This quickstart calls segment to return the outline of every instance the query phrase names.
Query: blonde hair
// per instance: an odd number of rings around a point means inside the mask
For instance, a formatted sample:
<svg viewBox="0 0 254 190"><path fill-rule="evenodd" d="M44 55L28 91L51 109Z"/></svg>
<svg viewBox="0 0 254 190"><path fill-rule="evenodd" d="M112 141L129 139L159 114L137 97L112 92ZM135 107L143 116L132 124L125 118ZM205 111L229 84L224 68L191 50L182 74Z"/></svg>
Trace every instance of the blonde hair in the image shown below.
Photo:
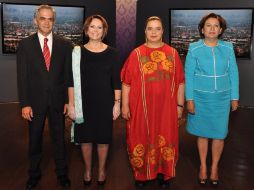
<svg viewBox="0 0 254 190"><path fill-rule="evenodd" d="M155 20L160 22L162 26L162 29L164 29L162 21L160 17L156 16L152 16L148 18L147 19L145 23L145 29L146 29L148 22L153 21Z"/></svg>

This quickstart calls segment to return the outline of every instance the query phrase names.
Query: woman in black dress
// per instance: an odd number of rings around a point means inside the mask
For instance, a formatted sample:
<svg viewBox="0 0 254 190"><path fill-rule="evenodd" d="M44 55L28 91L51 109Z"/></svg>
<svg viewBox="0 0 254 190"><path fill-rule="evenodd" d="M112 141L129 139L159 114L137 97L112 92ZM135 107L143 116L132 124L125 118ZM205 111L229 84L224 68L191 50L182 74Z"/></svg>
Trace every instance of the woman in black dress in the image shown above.
<svg viewBox="0 0 254 190"><path fill-rule="evenodd" d="M97 150L99 163L97 183L102 186L105 182L106 176L105 166L110 142L111 142L113 121L117 119L120 114L120 104L121 90L120 73L121 65L118 59L117 53L115 49L102 42L107 33L108 27L106 20L101 15L94 15L87 18L84 24L84 33L89 39L88 43L80 47L81 52L80 65L80 73L81 91L82 107L84 122L79 124L76 122L74 130L74 142L81 144L81 148L85 165L84 179L84 185L90 185L92 178L92 152L93 144L97 144ZM75 88L77 88L72 79L76 77L74 73L70 78L69 91L69 114L70 118L77 121L77 116L75 104L76 100ZM76 47L74 49L75 52Z"/></svg>

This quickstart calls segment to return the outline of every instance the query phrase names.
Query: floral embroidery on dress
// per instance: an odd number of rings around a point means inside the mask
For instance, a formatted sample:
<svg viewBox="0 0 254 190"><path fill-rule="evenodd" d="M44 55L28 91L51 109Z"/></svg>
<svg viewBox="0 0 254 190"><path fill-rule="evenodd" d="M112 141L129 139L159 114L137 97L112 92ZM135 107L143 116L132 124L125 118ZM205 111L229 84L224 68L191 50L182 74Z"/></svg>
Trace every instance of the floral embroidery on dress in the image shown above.
<svg viewBox="0 0 254 190"><path fill-rule="evenodd" d="M131 159L131 163L134 167L139 168L141 168L143 166L143 162L142 158L138 157L134 157Z"/></svg>
<svg viewBox="0 0 254 190"><path fill-rule="evenodd" d="M142 167L144 162L142 157L144 156L145 150L144 146L141 144L139 144L135 146L133 151L132 154L131 163L134 167L139 168L141 168Z"/></svg>
<svg viewBox="0 0 254 190"><path fill-rule="evenodd" d="M143 156L144 154L144 149L145 149L143 145L142 144L138 144L138 146L137 144L133 151L133 155L136 156Z"/></svg>
<svg viewBox="0 0 254 190"><path fill-rule="evenodd" d="M163 60L161 63L162 66L164 70L171 72L173 71L173 63L166 59L167 60Z"/></svg>
<svg viewBox="0 0 254 190"><path fill-rule="evenodd" d="M131 163L135 170L143 171L144 170L145 171L146 164L145 158L147 158L148 156L149 164L154 165L158 165L157 167L165 162L167 162L171 161L175 159L175 149L173 145L172 144L168 145L164 136L160 135L158 135L156 140L156 144L150 144L146 149L145 146L141 144L137 144L134 148L132 152L130 152L131 159ZM159 156L160 154L162 159L163 160L158 160Z"/></svg>
<svg viewBox="0 0 254 190"><path fill-rule="evenodd" d="M149 151L149 159L151 164L154 165L157 163L156 156L156 150L157 149L153 148Z"/></svg>
<svg viewBox="0 0 254 190"><path fill-rule="evenodd" d="M150 57L152 61L159 63L164 60L166 59L166 57L165 53L161 51L156 50L152 52L151 51Z"/></svg>
<svg viewBox="0 0 254 190"><path fill-rule="evenodd" d="M158 142L158 147L162 147L166 144L166 140L165 139L162 135L158 135L158 140L157 144Z"/></svg>
<svg viewBox="0 0 254 190"><path fill-rule="evenodd" d="M148 55L147 56L143 55L140 56L140 60L142 63L142 69L145 75L150 75L152 76L147 76L147 81L152 81L166 79L170 79L170 73L172 73L174 69L173 59L174 61L174 59L172 55L166 55L163 51L155 50Z"/></svg>
<svg viewBox="0 0 254 190"><path fill-rule="evenodd" d="M151 61L147 62L143 65L143 70L145 74L150 74L157 70L157 63L153 62L149 62Z"/></svg>
<svg viewBox="0 0 254 190"><path fill-rule="evenodd" d="M163 159L167 161L174 160L175 155L175 151L173 147L163 147L162 150L162 155Z"/></svg>

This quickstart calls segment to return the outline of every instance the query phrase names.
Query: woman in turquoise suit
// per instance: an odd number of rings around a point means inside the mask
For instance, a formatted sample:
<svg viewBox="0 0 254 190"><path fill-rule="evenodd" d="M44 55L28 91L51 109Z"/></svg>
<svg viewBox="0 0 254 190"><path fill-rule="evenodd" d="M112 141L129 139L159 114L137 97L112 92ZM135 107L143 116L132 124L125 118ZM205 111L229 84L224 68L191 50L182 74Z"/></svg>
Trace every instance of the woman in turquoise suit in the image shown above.
<svg viewBox="0 0 254 190"><path fill-rule="evenodd" d="M190 44L188 54L186 58L185 68L186 82L186 96L188 115L187 131L191 134L197 136L197 145L200 159L199 182L201 185L205 185L207 181L207 170L206 161L208 149L208 140L212 138L212 161L210 171L210 181L212 186L217 186L219 182L218 165L224 146L224 139L227 137L230 106L232 111L236 110L238 106L239 92L239 88L238 69L232 43L224 41L219 39L222 35L226 28L226 22L221 16L213 13L210 13L202 18L198 26L200 35L202 39L196 42Z"/></svg>

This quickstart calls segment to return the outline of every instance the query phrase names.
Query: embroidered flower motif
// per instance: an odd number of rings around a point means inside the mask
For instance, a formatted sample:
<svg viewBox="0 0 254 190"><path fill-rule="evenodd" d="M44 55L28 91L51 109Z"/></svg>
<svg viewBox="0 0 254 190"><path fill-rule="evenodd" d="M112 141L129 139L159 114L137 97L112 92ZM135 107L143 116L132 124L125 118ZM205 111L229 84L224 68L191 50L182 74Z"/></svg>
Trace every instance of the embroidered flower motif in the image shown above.
<svg viewBox="0 0 254 190"><path fill-rule="evenodd" d="M144 162L143 161L140 157L134 157L131 159L131 163L134 167L141 168L142 167Z"/></svg>
<svg viewBox="0 0 254 190"><path fill-rule="evenodd" d="M150 56L152 61L157 62L155 63L160 63L162 61L166 59L166 57L165 53L161 51L156 50L152 52L151 52Z"/></svg>
<svg viewBox="0 0 254 190"><path fill-rule="evenodd" d="M145 74L150 74L154 72L156 69L157 71L157 63L153 62L149 62L151 61L147 62L143 65L143 70Z"/></svg>
<svg viewBox="0 0 254 190"><path fill-rule="evenodd" d="M160 135L158 135L158 140L157 144L158 142L158 147L163 147L166 143L166 141L164 137Z"/></svg>
<svg viewBox="0 0 254 190"><path fill-rule="evenodd" d="M162 66L164 70L172 72L173 70L173 63L170 61L166 59L167 60L163 60L161 63Z"/></svg>
<svg viewBox="0 0 254 190"><path fill-rule="evenodd" d="M145 149L143 145L141 144L137 144L139 145L136 145L133 151L133 155L136 157L139 156L143 156L144 154L144 149Z"/></svg>
<svg viewBox="0 0 254 190"><path fill-rule="evenodd" d="M175 155L175 151L173 147L163 147L162 150L162 156L164 160L169 161L174 159Z"/></svg>
<svg viewBox="0 0 254 190"><path fill-rule="evenodd" d="M150 150L149 155L149 159L151 164L156 164L156 151L154 148Z"/></svg>

